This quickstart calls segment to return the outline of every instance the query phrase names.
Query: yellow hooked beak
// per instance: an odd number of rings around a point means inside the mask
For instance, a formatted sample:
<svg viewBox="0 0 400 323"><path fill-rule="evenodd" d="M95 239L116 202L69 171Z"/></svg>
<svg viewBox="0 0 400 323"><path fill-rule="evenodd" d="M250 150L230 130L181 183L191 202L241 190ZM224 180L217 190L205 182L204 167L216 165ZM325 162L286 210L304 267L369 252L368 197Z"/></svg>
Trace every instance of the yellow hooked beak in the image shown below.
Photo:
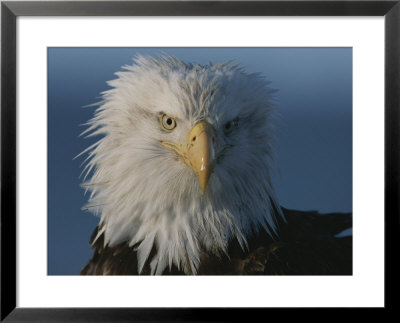
<svg viewBox="0 0 400 323"><path fill-rule="evenodd" d="M208 123L204 121L201 121L194 126L190 132L186 144L178 144L167 142L162 142L162 145L175 151L183 160L197 175L202 193L203 195L205 191L215 164L215 132L212 126Z"/></svg>

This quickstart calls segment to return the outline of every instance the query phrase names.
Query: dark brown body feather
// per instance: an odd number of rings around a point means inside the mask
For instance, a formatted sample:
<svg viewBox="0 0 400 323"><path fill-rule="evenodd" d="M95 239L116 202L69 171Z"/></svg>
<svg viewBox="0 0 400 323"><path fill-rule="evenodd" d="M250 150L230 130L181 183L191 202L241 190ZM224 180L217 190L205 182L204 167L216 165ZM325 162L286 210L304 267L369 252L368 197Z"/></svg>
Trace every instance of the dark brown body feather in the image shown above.
<svg viewBox="0 0 400 323"><path fill-rule="evenodd" d="M249 247L247 251L243 251L236 241L232 241L228 251L229 257L224 255L220 257L204 253L201 257L201 261L197 274L202 275L352 275L352 236L338 238L334 236L343 230L352 226L352 214L335 213L322 215L316 212L293 211L282 208L287 222L281 221L279 225L279 239L273 241L265 232L249 239ZM134 247L129 247L125 242L113 248L103 246L105 237L101 236L92 246L95 250L93 256L81 271L81 275L137 275L137 257ZM164 274L169 275L185 274L174 267L170 270L166 269ZM149 262L144 267L142 274L150 274ZM91 239L91 245L97 233L98 228L96 228Z"/></svg>

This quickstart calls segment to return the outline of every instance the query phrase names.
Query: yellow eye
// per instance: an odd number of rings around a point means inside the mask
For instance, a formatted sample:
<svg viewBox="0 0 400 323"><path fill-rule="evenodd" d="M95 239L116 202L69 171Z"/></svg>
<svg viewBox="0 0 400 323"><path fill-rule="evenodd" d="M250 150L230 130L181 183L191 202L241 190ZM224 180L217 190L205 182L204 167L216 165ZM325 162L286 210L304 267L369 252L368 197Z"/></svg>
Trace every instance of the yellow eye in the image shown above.
<svg viewBox="0 0 400 323"><path fill-rule="evenodd" d="M164 130L168 131L172 131L176 126L177 125L175 119L165 114L164 113L161 117L161 124Z"/></svg>
<svg viewBox="0 0 400 323"><path fill-rule="evenodd" d="M234 128L238 126L238 118L235 118L235 119L229 122L224 125L224 130L226 134L228 134L232 132Z"/></svg>

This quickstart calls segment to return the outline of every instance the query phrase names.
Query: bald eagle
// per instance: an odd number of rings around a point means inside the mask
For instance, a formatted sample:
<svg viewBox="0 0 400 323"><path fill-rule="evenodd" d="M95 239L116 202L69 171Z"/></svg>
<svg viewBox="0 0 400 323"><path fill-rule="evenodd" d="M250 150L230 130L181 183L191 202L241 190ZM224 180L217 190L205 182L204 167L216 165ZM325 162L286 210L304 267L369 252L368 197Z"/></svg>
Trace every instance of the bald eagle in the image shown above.
<svg viewBox="0 0 400 323"><path fill-rule="evenodd" d="M82 275L192 274L205 275L268 274L352 274L352 237L339 238L335 235L351 225L351 214L322 214L289 210L280 206L271 181L273 134L275 109L272 103L273 91L262 75L248 73L241 67L230 62L204 65L187 63L173 57L165 56L160 58L137 56L132 64L116 74L117 78L109 82L111 89L105 92L93 118L84 133L90 136L101 135L101 139L84 151L88 156L86 160L84 186L91 194L87 208L100 216L100 221L89 241L95 253L81 271Z"/></svg>

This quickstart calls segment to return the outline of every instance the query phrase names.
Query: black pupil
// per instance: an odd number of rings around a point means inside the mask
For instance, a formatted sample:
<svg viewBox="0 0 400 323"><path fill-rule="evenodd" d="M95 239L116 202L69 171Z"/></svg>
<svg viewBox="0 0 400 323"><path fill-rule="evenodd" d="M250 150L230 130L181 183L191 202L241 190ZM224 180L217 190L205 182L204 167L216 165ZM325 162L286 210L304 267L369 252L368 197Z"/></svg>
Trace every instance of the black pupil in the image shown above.
<svg viewBox="0 0 400 323"><path fill-rule="evenodd" d="M171 118L168 118L166 122L167 122L168 125L171 125L173 122Z"/></svg>
<svg viewBox="0 0 400 323"><path fill-rule="evenodd" d="M228 130L231 128L231 123L227 123L225 126L225 129Z"/></svg>

